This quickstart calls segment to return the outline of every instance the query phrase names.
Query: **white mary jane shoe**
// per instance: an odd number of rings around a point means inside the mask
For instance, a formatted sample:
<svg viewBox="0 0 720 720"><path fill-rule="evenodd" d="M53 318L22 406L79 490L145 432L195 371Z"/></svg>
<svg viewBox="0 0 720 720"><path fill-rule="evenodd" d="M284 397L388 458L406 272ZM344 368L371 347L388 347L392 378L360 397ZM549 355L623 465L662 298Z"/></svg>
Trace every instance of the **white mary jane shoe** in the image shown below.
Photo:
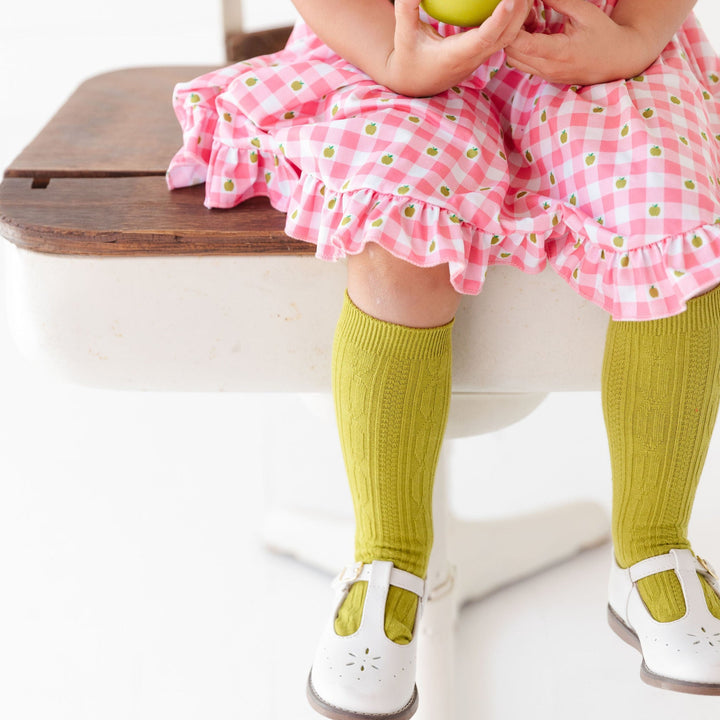
<svg viewBox="0 0 720 720"><path fill-rule="evenodd" d="M415 683L418 627L423 605L425 582L419 577L395 568L391 562L375 561L371 565L358 563L345 569L334 582L338 594L334 603L334 610L321 638L307 683L307 698L317 712L334 720L407 720L417 711L418 695ZM385 604L390 585L395 585L420 596L412 641L405 646L392 642L384 632ZM344 637L337 634L334 628L335 618L352 585L359 581L368 581L368 586L360 627L354 634Z"/></svg>
<svg viewBox="0 0 720 720"><path fill-rule="evenodd" d="M666 554L649 558L622 570L613 557L609 588L608 622L617 635L642 653L641 678L647 683L656 687L688 693L720 696L720 621L709 612L698 573L707 579L714 591L720 596L720 583L711 567L688 550L675 549ZM645 577L669 570L675 571L681 585L686 605L686 614L676 621L658 622L652 617L638 591L637 582Z"/></svg>

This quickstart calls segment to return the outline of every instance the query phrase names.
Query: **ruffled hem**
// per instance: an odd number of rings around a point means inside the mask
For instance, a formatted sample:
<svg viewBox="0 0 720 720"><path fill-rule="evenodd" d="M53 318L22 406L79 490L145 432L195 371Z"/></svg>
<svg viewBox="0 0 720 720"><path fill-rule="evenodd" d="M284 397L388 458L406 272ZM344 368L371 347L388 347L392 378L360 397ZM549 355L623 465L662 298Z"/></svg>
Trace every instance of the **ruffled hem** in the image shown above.
<svg viewBox="0 0 720 720"><path fill-rule="evenodd" d="M215 102L223 88L209 79L221 73L214 73L189 82L176 85L173 95L173 107L183 134L183 144L171 161L166 174L166 178L169 190L202 183L206 181L218 120ZM208 78L207 82L201 84L196 81Z"/></svg>
<svg viewBox="0 0 720 720"><path fill-rule="evenodd" d="M552 267L580 295L610 313L614 320L656 320L682 313L686 308L688 300L720 284L720 218L714 222L700 226L690 231L670 236L644 246L625 251L604 248L585 242L586 238L574 234L576 243L567 242L558 254L548 253L548 259Z"/></svg>
<svg viewBox="0 0 720 720"><path fill-rule="evenodd" d="M285 231L289 236L318 245L316 257L331 262L362 252L368 242L375 242L398 258L420 267L429 267L447 263L452 286L460 293L474 295L481 293L488 268L497 265L510 265L532 275L541 272L548 263L581 296L606 310L616 320L642 320L659 319L683 312L689 299L717 285L720 280L720 220L639 248L626 251L601 247L592 241L586 227L579 223L572 207L558 206L548 215L551 229L542 234L517 232L502 236L485 232L450 211L433 204L364 189L350 192L333 192L320 180L311 176L303 176L288 206Z"/></svg>
<svg viewBox="0 0 720 720"><path fill-rule="evenodd" d="M260 133L249 138L246 147L231 147L215 139L207 162L181 149L168 170L168 183L171 188L206 182L206 207L229 209L254 196L266 196L274 208L287 214L285 231L291 237L317 245L316 257L330 262L361 253L368 242L375 242L396 257L422 268L448 263L451 283L458 293L476 295L481 292L489 266L509 265L529 274L540 273L548 263L581 296L606 310L616 320L649 320L672 316L685 311L687 300L718 284L720 277L720 220L631 250L615 247L613 232L582 216L572 205L545 203L543 215L532 219L531 226L544 228L542 232L521 232L511 212L498 214L498 225L517 228L506 232L486 232L449 209L422 200L365 189L336 191L311 174L303 174L285 157L282 146L270 135Z"/></svg>
<svg viewBox="0 0 720 720"><path fill-rule="evenodd" d="M218 131L218 112L215 108L197 107L191 114L183 113L182 118L185 125L183 145L170 162L166 175L167 185L171 189L206 183L205 206L209 208L229 209L254 196L268 196L274 207L284 212L300 177L299 169L285 157L282 144L269 134L256 127L245 118L238 117L233 125L232 144L226 144Z"/></svg>
<svg viewBox="0 0 720 720"><path fill-rule="evenodd" d="M368 242L375 242L398 258L420 267L431 267L448 262L452 285L459 293L476 295L481 291L487 267L494 264L513 265L526 272L539 272L545 267L545 256L542 247L543 237L535 233L511 233L503 236L482 231L450 210L418 199L382 193L369 189L335 192L312 175L303 175L290 201L285 231L292 237L317 244L317 258L332 261L360 253ZM523 261L513 250L522 249Z"/></svg>

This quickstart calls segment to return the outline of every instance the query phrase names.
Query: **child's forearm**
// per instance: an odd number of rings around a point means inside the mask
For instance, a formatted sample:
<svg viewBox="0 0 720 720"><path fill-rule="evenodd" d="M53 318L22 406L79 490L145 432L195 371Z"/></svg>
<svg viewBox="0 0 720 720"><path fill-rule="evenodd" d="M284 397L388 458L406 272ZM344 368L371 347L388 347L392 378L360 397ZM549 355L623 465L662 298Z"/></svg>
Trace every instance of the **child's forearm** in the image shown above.
<svg viewBox="0 0 720 720"><path fill-rule="evenodd" d="M616 23L634 28L646 39L648 46L656 50L655 57L659 55L681 26L695 5L696 0L618 0L611 16Z"/></svg>
<svg viewBox="0 0 720 720"><path fill-rule="evenodd" d="M393 6L389 0L293 0L294 5L303 18L320 39L341 56L366 73L377 82L384 84L385 70L387 59L393 49L394 43L395 18Z"/></svg>
<svg viewBox="0 0 720 720"><path fill-rule="evenodd" d="M491 56L514 40L527 17L529 0L501 0L490 17L479 27L445 37L420 17L420 0L395 0L394 5L388 0L293 0L298 10L311 28L330 48L371 77L375 82L403 95L419 97L437 94L463 81Z"/></svg>

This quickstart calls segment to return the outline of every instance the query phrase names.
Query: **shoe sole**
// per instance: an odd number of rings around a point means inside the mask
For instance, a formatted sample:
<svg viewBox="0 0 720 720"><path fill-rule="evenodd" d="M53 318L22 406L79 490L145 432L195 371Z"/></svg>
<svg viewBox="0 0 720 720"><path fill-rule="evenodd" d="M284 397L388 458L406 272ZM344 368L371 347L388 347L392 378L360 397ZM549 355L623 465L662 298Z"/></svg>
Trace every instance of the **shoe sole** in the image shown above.
<svg viewBox="0 0 720 720"><path fill-rule="evenodd" d="M408 704L398 712L387 714L365 714L352 712L327 703L316 693L312 685L311 674L308 677L306 694L310 704L315 711L333 720L408 720L414 715L417 710L419 701L417 687L414 688L413 694Z"/></svg>
<svg viewBox="0 0 720 720"><path fill-rule="evenodd" d="M696 683L670 678L656 674L648 669L643 658L640 673L641 679L647 684L662 689L690 694L720 696L720 685L703 683ZM636 633L622 621L609 604L607 610L608 623L617 636L642 654L641 644Z"/></svg>

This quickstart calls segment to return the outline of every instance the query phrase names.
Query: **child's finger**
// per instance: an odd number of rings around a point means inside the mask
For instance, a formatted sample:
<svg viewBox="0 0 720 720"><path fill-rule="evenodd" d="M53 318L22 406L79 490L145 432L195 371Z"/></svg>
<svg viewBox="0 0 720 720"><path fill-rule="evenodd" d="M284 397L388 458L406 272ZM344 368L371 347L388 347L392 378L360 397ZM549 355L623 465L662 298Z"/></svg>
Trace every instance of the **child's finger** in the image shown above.
<svg viewBox="0 0 720 720"><path fill-rule="evenodd" d="M526 5L525 0L503 0L494 11L493 15L480 26L459 34L452 35L446 39L448 51L458 58L463 57L478 64L483 62L494 53L510 44L521 27L526 15ZM521 12L517 12L519 6Z"/></svg>
<svg viewBox="0 0 720 720"><path fill-rule="evenodd" d="M419 9L421 0L395 0L395 13L396 21L408 24L416 24L419 20L420 14Z"/></svg>
<svg viewBox="0 0 720 720"><path fill-rule="evenodd" d="M522 29L513 42L508 52L508 56L527 59L532 58L556 58L560 56L567 43L567 38L561 33L548 35L540 33L529 33Z"/></svg>
<svg viewBox="0 0 720 720"><path fill-rule="evenodd" d="M528 14L528 6L526 0L502 0L490 16L482 25L466 34L472 36L475 42L484 41L483 44L491 45L499 49L504 47L512 41L520 30Z"/></svg>
<svg viewBox="0 0 720 720"><path fill-rule="evenodd" d="M534 75L536 74L541 75L540 69L537 64L529 64L517 58L509 56L508 54L507 58L511 66L516 69L529 74Z"/></svg>

